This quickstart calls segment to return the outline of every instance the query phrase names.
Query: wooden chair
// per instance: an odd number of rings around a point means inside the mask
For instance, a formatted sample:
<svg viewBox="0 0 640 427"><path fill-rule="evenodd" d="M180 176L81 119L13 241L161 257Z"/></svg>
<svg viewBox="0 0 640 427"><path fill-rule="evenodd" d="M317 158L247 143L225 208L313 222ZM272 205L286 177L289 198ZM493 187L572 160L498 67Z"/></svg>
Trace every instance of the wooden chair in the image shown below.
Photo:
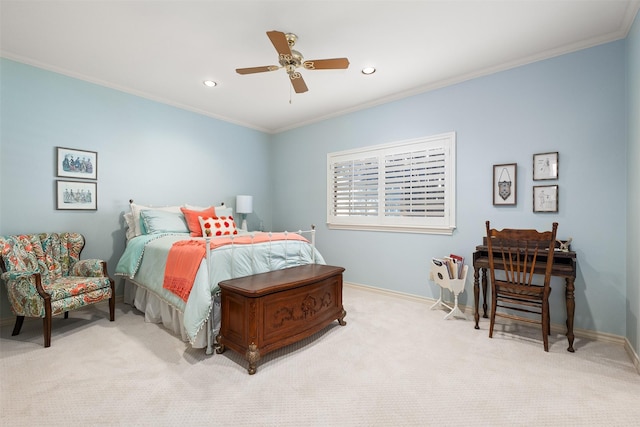
<svg viewBox="0 0 640 427"><path fill-rule="evenodd" d="M551 291L550 282L558 223L553 222L551 231L540 232L529 229L505 229L501 230L491 229L490 222L486 221L487 242L489 257L489 264L491 284L491 311L489 337L492 339L496 316L533 323L542 324L544 350L548 352L548 338L550 330L549 295ZM516 311L537 314L536 318L519 316L511 312ZM504 272L500 279L496 279L496 269ZM509 311L496 311L499 307Z"/></svg>

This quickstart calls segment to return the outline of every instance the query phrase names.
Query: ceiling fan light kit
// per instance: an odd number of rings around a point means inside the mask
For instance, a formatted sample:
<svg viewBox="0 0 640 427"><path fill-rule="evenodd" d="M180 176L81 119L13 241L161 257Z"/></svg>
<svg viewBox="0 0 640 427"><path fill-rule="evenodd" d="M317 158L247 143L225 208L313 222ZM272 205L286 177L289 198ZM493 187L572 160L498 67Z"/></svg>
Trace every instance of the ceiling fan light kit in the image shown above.
<svg viewBox="0 0 640 427"><path fill-rule="evenodd" d="M298 38L294 33L285 33L278 31L268 31L267 34L278 54L278 62L281 66L273 65L236 69L237 73L242 75L273 71L283 68L287 73L290 79L292 86L296 93L303 93L309 91L301 74L297 69L302 68L309 70L344 69L348 68L349 62L347 58L339 58L312 60L305 61L303 55L298 51L293 49Z"/></svg>

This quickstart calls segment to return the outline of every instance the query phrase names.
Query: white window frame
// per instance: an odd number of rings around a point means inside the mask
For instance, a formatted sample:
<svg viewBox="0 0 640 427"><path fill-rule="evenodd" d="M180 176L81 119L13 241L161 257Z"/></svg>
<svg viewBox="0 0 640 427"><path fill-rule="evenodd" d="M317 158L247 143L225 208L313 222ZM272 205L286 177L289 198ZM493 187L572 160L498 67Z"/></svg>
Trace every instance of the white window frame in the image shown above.
<svg viewBox="0 0 640 427"><path fill-rule="evenodd" d="M327 154L327 224L330 229L371 230L452 235L456 225L456 132L442 134ZM404 209L400 211L391 209L385 212L385 201L394 199L387 196L395 191L385 190L390 185L399 185L391 183L390 168L387 168L387 175L385 179L385 163L393 156L407 163L405 171L410 171L412 161L417 163L418 178L410 180L417 185L407 184L406 177L402 186L405 195L408 190L411 196L408 200L414 200L414 193L418 199L431 199L436 196L438 206L435 213L431 212L430 203L426 201L413 210L410 202L400 202ZM431 169L426 164L437 164L435 186L432 177L427 178L425 172ZM344 174L338 175L333 170L340 171L339 167L354 174L345 181ZM355 201L354 190L357 186L359 200ZM344 188L340 196L335 189L339 187Z"/></svg>

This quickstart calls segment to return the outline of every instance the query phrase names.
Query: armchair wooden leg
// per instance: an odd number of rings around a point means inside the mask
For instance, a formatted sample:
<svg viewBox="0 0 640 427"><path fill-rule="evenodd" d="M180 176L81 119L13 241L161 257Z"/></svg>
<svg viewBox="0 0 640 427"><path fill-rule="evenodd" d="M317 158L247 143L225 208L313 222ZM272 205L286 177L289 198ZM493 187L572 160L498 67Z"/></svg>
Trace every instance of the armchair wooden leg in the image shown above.
<svg viewBox="0 0 640 427"><path fill-rule="evenodd" d="M112 294L109 300L110 320L110 321L114 321L115 319L115 282L112 280L110 280L111 294Z"/></svg>
<svg viewBox="0 0 640 427"><path fill-rule="evenodd" d="M69 313L67 310L65 313L64 311L64 319L68 319Z"/></svg>
<svg viewBox="0 0 640 427"><path fill-rule="evenodd" d="M16 320L12 334L12 336L15 336L19 334L24 321L24 316L17 316Z"/></svg>
<svg viewBox="0 0 640 427"><path fill-rule="evenodd" d="M44 347L50 347L51 343L52 318L52 313L51 302L50 295L49 297L48 293L44 299L45 315L43 319L43 327L44 343Z"/></svg>
<svg viewBox="0 0 640 427"><path fill-rule="evenodd" d="M115 320L115 296L112 296L109 300L110 322Z"/></svg>
<svg viewBox="0 0 640 427"><path fill-rule="evenodd" d="M51 343L51 316L45 316L43 319L43 325L44 343L44 347L50 347Z"/></svg>

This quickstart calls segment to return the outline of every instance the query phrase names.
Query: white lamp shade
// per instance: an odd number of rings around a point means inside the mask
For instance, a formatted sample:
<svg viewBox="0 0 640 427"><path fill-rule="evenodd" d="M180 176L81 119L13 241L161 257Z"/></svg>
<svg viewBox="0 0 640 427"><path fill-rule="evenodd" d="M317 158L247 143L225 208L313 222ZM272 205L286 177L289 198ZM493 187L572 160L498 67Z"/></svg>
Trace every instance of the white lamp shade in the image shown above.
<svg viewBox="0 0 640 427"><path fill-rule="evenodd" d="M236 198L236 212L241 214L245 214L252 213L253 207L253 197L249 195L237 195Z"/></svg>

